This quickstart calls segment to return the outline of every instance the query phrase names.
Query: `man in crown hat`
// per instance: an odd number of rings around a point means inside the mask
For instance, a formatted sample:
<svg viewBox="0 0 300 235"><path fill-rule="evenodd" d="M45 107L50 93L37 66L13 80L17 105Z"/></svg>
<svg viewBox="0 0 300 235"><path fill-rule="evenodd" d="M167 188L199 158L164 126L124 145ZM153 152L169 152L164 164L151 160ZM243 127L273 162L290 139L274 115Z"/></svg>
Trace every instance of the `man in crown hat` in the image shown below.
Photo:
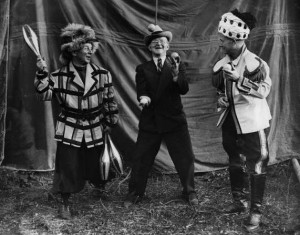
<svg viewBox="0 0 300 235"><path fill-rule="evenodd" d="M212 81L214 86L218 89L219 97L218 104L222 111L218 124L222 129L223 146L229 157L229 172L231 188L234 203L227 208L226 207L225 212L230 213L237 213L244 212L248 208L249 188L249 174L250 176L250 212L249 219L246 224L246 230L251 231L258 229L261 221L262 205L266 179L266 169L269 158L268 144L266 134L271 116L269 108L266 99L269 94L271 87L271 80L269 76L269 68L266 62L247 49L245 42L250 32L255 26L256 20L254 16L249 13L241 13L236 9L223 15L220 22L218 29L220 41L220 48L224 51L226 55L214 65Z"/></svg>
<svg viewBox="0 0 300 235"><path fill-rule="evenodd" d="M124 203L124 207L128 207L142 199L144 195L147 183L148 175L158 152L162 141L165 141L169 153L177 171L183 188L182 195L184 199L194 206L198 204L194 186L194 156L193 152L185 115L183 111L183 107L180 96L186 94L189 88L185 72L185 66L180 60L179 55L175 52L170 55L173 57L167 57L167 52L169 49L169 44L172 39L172 33L168 31L163 31L159 26L150 24L148 29L152 33L144 38L145 43L152 55L151 60L137 66L136 71L136 79L137 99L142 109L139 124L139 131L134 153L131 177L129 183L129 191Z"/></svg>
<svg viewBox="0 0 300 235"><path fill-rule="evenodd" d="M61 112L57 119L55 137L57 144L54 179L53 183L52 194L60 193L63 199L63 203L59 211L60 216L64 219L71 219L68 200L72 192L76 193L82 190L86 180L87 180L98 189L103 188L106 182L101 179L100 175L99 158L103 149L103 132L109 131L109 128L116 125L118 120L117 112L118 114L117 104L114 98L114 90L111 75L109 71L92 63L91 59L98 47L98 43L94 31L91 27L79 24L72 23L62 29L61 37L62 39L60 61L63 66L52 74L47 71L47 64L43 59L39 58L37 63L38 71L35 78L34 85L38 94L42 100L46 101L51 100L55 95L61 107Z"/></svg>

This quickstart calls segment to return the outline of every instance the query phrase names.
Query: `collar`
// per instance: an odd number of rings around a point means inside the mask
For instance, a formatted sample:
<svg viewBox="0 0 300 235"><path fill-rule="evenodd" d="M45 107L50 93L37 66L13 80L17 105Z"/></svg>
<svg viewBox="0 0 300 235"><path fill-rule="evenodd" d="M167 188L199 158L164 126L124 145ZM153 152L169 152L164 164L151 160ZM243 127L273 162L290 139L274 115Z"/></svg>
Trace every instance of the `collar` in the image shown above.
<svg viewBox="0 0 300 235"><path fill-rule="evenodd" d="M242 50L240 54L237 58L232 61L232 64L235 66L237 66L240 60L242 55L243 55L247 48L246 49L246 45L243 45Z"/></svg>
<svg viewBox="0 0 300 235"><path fill-rule="evenodd" d="M163 66L166 59L166 56L163 56L159 58L163 59L162 60L162 64ZM153 57L153 60L157 67L158 59L157 57Z"/></svg>

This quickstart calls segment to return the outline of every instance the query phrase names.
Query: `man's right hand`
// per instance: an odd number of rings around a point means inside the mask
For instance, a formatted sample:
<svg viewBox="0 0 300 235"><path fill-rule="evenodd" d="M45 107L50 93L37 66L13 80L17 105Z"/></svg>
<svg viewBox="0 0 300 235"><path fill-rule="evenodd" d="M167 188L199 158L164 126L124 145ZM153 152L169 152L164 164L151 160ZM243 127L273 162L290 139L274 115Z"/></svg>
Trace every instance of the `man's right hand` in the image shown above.
<svg viewBox="0 0 300 235"><path fill-rule="evenodd" d="M43 71L47 72L47 64L45 60L43 58L39 57L37 59L37 64L36 64L39 71L42 71L45 72Z"/></svg>
<svg viewBox="0 0 300 235"><path fill-rule="evenodd" d="M229 104L227 97L223 96L219 98L218 101L218 106L221 108L226 108L230 105Z"/></svg>
<svg viewBox="0 0 300 235"><path fill-rule="evenodd" d="M139 105L143 107L144 109L144 107L149 105L151 101L149 97L143 96L145 97L141 97L140 100Z"/></svg>

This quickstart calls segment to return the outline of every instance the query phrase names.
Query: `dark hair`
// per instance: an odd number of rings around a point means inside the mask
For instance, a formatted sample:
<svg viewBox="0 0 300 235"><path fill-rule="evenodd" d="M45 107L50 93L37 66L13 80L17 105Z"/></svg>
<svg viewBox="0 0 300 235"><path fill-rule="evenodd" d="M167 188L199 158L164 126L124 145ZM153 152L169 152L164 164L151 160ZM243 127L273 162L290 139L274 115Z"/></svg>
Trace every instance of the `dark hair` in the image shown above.
<svg viewBox="0 0 300 235"><path fill-rule="evenodd" d="M244 21L249 28L251 30L256 27L257 20L256 19L250 12L246 12L242 13L240 12L236 9L235 9L231 11L232 14Z"/></svg>

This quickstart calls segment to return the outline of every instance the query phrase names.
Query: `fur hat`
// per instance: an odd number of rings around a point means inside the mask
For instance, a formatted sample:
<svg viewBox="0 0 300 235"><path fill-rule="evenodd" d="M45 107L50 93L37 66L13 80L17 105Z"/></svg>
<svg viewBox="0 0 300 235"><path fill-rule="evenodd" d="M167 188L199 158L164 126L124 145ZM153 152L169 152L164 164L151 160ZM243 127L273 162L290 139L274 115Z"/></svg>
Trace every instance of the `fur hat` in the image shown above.
<svg viewBox="0 0 300 235"><path fill-rule="evenodd" d="M157 25L151 24L148 26L148 30L151 34L146 36L144 39L146 46L150 46L149 45L153 39L161 37L166 37L169 42L172 40L172 33L169 31L164 31Z"/></svg>
<svg viewBox="0 0 300 235"><path fill-rule="evenodd" d="M229 38L231 38L237 40L243 40L247 39L251 29L252 30L255 27L256 21L255 17L250 13L248 12L243 13L239 12L236 8L233 11L223 14L219 23L218 30L218 32Z"/></svg>
<svg viewBox="0 0 300 235"><path fill-rule="evenodd" d="M71 23L66 26L66 27L62 29L61 35L61 52L59 60L64 65L68 64L69 62L72 58L72 52L77 51L81 49L83 44L86 43L90 43L93 45L93 49L92 53L93 53L97 50L98 46L98 41L96 38L94 30L89 26L83 25L81 24Z"/></svg>

